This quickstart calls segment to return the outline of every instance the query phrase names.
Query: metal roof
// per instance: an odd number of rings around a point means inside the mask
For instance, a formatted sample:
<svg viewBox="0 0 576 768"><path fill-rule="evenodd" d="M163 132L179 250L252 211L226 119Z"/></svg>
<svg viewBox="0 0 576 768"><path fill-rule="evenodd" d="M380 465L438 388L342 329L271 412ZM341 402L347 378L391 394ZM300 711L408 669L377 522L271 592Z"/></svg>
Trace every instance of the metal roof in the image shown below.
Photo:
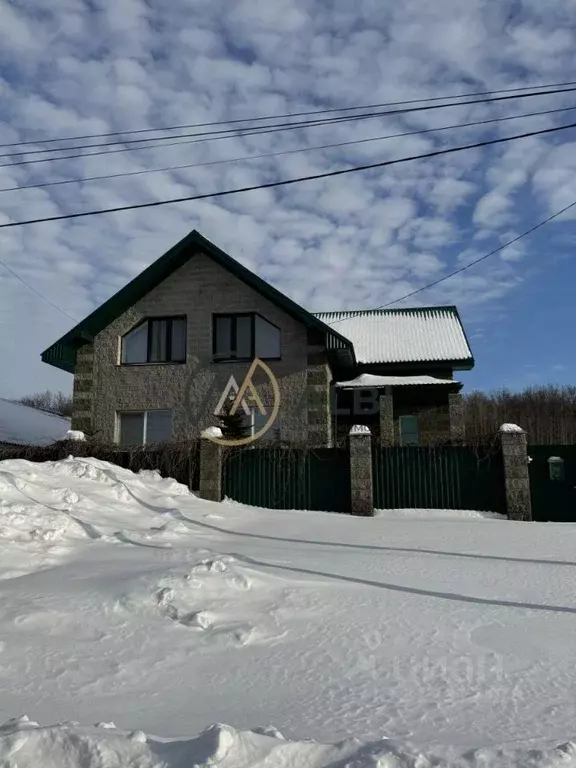
<svg viewBox="0 0 576 768"><path fill-rule="evenodd" d="M350 340L354 346L357 362L361 364L432 362L450 362L457 368L472 368L474 361L457 308L453 306L419 308L342 311L316 313L317 317Z"/></svg>

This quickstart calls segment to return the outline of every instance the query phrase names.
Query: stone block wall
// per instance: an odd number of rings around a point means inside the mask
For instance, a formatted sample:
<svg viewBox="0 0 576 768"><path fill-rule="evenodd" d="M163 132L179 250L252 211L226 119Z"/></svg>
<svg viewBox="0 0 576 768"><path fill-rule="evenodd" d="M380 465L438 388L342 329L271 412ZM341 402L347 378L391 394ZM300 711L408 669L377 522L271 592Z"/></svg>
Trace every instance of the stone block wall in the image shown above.
<svg viewBox="0 0 576 768"><path fill-rule="evenodd" d="M216 313L257 312L282 330L282 360L268 362L279 384L281 402L277 425L281 439L291 441L311 441L323 445L331 444L330 373L323 347L317 338L310 338L304 325L300 323L204 254L199 253L150 292L96 336L93 344L81 348L78 353L74 387L73 428L95 433L103 442L116 439L116 415L118 411L164 409L171 409L173 417L173 440L196 438L204 428L218 423L213 412L232 374L240 386L251 363L219 363L212 360L212 315ZM163 315L187 315L187 361L183 364L164 364L120 365L120 338L145 318ZM266 377L258 372L254 382L259 391ZM271 400L271 388L263 386L264 398Z"/></svg>

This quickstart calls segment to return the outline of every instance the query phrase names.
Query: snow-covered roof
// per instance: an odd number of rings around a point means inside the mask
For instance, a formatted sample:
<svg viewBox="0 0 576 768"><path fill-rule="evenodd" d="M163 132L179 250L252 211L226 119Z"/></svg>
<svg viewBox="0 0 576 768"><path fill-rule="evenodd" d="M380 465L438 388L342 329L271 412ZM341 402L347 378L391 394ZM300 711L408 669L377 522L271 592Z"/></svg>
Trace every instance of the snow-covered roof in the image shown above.
<svg viewBox="0 0 576 768"><path fill-rule="evenodd" d="M317 313L317 317L353 342L357 362L363 364L452 361L470 368L474 362L456 306L403 309L342 311Z"/></svg>
<svg viewBox="0 0 576 768"><path fill-rule="evenodd" d="M64 438L70 427L70 420L64 417L0 398L0 443L8 443L24 445L30 444L35 445L46 445Z"/></svg>
<svg viewBox="0 0 576 768"><path fill-rule="evenodd" d="M336 382L335 386L341 388L349 389L358 388L377 388L389 386L432 385L455 385L459 386L460 382L450 379L442 379L427 375L413 376L381 376L369 374L362 374L351 381Z"/></svg>

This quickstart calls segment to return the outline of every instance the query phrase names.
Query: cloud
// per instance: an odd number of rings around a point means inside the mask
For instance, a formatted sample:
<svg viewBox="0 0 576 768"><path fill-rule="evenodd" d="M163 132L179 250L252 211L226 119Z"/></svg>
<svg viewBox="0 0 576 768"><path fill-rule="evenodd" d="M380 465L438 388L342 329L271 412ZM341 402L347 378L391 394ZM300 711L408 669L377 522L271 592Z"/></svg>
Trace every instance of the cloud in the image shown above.
<svg viewBox="0 0 576 768"><path fill-rule="evenodd" d="M563 0L550 0L544 14L537 0L522 0L514 13L498 3L412 0L391 5L369 0L352 3L299 0L202 1L195 5L193 15L186 0L172 0L169 13L159 4L135 0L56 0L49 6L39 0L18 4L0 0L0 143L214 121L419 98L523 84L564 79L573 68L574 44L570 15ZM158 208L0 231L0 257L46 297L74 317L83 317L194 227L310 309L375 306L391 301L452 270L575 197L576 150L567 133L286 187ZM381 140L331 149L0 194L0 220L9 221L191 195L375 163L557 123L563 116ZM225 160L377 137L571 104L569 95L514 103L474 105L251 136L244 136L62 161L0 168L0 188ZM70 387L72 378L40 363L38 353L68 329L72 323L0 268L0 353L9 364L0 384L0 395L15 395L49 386ZM414 298L419 303L455 303L481 313L520 284L519 260L531 258L529 241Z"/></svg>

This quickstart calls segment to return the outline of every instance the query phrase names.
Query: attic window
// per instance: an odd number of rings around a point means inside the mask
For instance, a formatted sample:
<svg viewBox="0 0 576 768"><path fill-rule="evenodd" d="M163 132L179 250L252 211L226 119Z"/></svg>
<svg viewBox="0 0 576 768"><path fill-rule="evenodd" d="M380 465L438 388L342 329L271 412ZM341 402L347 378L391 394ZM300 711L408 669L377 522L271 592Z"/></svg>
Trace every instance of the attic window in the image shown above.
<svg viewBox="0 0 576 768"><path fill-rule="evenodd" d="M215 360L251 360L255 358L268 359L279 359L281 355L281 332L279 328L262 317L254 313L238 314L214 315L213 322L213 354Z"/></svg>
<svg viewBox="0 0 576 768"><path fill-rule="evenodd" d="M128 333L122 339L121 362L126 365L153 363L169 363L186 362L186 318L180 317L165 317L146 320Z"/></svg>

